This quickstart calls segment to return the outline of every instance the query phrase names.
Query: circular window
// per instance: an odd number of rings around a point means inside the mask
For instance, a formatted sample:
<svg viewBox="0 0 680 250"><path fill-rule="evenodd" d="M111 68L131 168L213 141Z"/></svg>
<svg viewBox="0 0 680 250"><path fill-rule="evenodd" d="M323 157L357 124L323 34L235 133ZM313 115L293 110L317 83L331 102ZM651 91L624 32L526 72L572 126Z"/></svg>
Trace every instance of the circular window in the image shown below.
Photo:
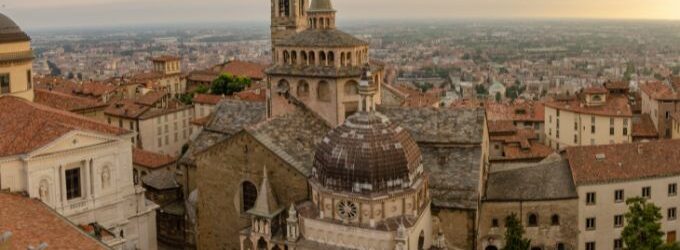
<svg viewBox="0 0 680 250"><path fill-rule="evenodd" d="M358 209L356 204L350 201L342 201L338 203L338 213L342 218L351 219L355 217L356 217Z"/></svg>

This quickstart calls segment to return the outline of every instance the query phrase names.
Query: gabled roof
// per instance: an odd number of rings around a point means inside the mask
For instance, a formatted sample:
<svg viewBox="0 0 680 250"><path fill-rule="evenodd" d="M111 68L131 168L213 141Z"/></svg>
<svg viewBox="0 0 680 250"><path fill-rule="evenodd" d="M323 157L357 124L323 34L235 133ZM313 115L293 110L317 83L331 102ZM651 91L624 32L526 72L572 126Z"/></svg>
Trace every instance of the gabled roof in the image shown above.
<svg viewBox="0 0 680 250"><path fill-rule="evenodd" d="M106 107L107 103L102 103L90 98L86 98L78 96L66 94L60 92L45 90L46 89L35 88L34 91L35 95L34 102L40 104L48 106L56 109L74 112L91 109L98 108L102 108Z"/></svg>
<svg viewBox="0 0 680 250"><path fill-rule="evenodd" d="M484 111L481 109L446 109L424 108L394 107L381 107L377 110L386 116L393 122L407 129L413 137L419 143L430 143L481 144L484 127Z"/></svg>
<svg viewBox="0 0 680 250"><path fill-rule="evenodd" d="M0 122L0 157L23 154L33 151L42 147L71 132L76 130L118 136L130 133L129 131L92 120L88 118L64 111L33 103L21 98L10 96L0 97L0 114L2 118L2 122Z"/></svg>
<svg viewBox="0 0 680 250"><path fill-rule="evenodd" d="M49 249L95 250L100 249L111 249L102 243L91 237L70 222L59 214L40 201L16 194L0 192L0 234L11 232L9 249L15 249L19 250L28 249L29 246L36 247L42 243L46 243Z"/></svg>
<svg viewBox="0 0 680 250"><path fill-rule="evenodd" d="M218 95L206 94L198 94L193 98L193 102L196 103L201 104L216 105L222 100L226 98L226 97Z"/></svg>
<svg viewBox="0 0 680 250"><path fill-rule="evenodd" d="M212 67L211 71L216 73L214 80L219 74L226 73L236 76L247 77L254 80L261 80L267 78L264 72L267 66L261 64L250 62L235 60L224 63L216 65Z"/></svg>
<svg viewBox="0 0 680 250"><path fill-rule="evenodd" d="M568 161L562 160L551 161L534 164L527 164L515 169L490 173L488 179L486 186L486 195L482 200L489 201L539 201L546 200L575 199L578 197L569 167Z"/></svg>
<svg viewBox="0 0 680 250"><path fill-rule="evenodd" d="M146 186L150 187L156 190L164 190L177 188L181 187L175 178L175 174L170 171L162 170L157 171L152 171L148 174L142 177L142 183Z"/></svg>
<svg viewBox="0 0 680 250"><path fill-rule="evenodd" d="M177 159L169 155L165 155L140 149L134 147L132 153L133 151L133 164L143 167L151 169L155 169L159 168L175 163Z"/></svg>

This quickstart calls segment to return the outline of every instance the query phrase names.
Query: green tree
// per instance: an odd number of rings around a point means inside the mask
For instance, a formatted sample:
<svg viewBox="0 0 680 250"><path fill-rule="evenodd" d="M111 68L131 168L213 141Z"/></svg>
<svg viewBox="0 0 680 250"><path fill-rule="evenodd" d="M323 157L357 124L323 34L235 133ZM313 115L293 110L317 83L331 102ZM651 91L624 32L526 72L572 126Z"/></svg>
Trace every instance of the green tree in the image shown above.
<svg viewBox="0 0 680 250"><path fill-rule="evenodd" d="M497 92L495 96L495 98L496 102L500 102L502 98L501 94L498 92Z"/></svg>
<svg viewBox="0 0 680 250"><path fill-rule="evenodd" d="M664 233L661 230L660 220L662 219L661 209L652 203L648 203L644 198L637 197L628 199L626 202L630 210L625 214L627 224L624 228L621 235L626 248L626 249L645 250L678 249L676 245L664 245L663 238Z"/></svg>
<svg viewBox="0 0 680 250"><path fill-rule="evenodd" d="M205 94L209 92L210 90L211 89L204 85L199 85L194 91L194 93L203 94Z"/></svg>
<svg viewBox="0 0 680 250"><path fill-rule="evenodd" d="M506 244L503 250L528 250L531 244L530 240L524 238L523 236L525 232L523 227L518 219L516 214L513 214L505 218L506 227L507 229L505 233L505 238Z"/></svg>
<svg viewBox="0 0 680 250"><path fill-rule="evenodd" d="M244 77L237 77L230 74L223 74L213 81L211 88L211 93L215 95L231 95L235 93L239 92L243 90L251 84L251 79Z"/></svg>
<svg viewBox="0 0 680 250"><path fill-rule="evenodd" d="M483 86L485 85L480 84L478 85L476 85L475 90L476 88L476 93L479 95L486 95L487 93L487 91L485 87Z"/></svg>

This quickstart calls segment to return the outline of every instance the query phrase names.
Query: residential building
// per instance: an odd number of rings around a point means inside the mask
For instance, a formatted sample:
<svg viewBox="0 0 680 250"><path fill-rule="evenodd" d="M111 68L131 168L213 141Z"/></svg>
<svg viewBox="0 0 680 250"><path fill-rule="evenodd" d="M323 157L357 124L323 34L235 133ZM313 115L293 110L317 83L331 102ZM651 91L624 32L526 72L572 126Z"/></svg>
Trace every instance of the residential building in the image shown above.
<svg viewBox="0 0 680 250"><path fill-rule="evenodd" d="M566 154L572 173L579 199L578 204L578 227L579 235L578 242L580 250L595 249L615 249L620 248L621 233L626 223L624 215L628 210L626 199L637 197L643 197L660 208L662 216L660 229L664 234L664 240L669 243L676 243L680 225L677 219L677 207L680 202L677 190L680 174L680 155L676 152L680 144L680 140L662 140L643 143L636 143L574 147L567 148Z"/></svg>
<svg viewBox="0 0 680 250"><path fill-rule="evenodd" d="M680 78L673 81L663 82L654 81L639 85L640 86L642 109L642 113L650 115L651 119L655 126L661 138L665 138L667 139L672 137L672 119L671 115L676 112L680 112L680 94L677 89L680 85Z"/></svg>
<svg viewBox="0 0 680 250"><path fill-rule="evenodd" d="M153 70L149 72L138 73L131 76L129 80L137 85L143 86L150 91L166 92L174 96L181 94L186 93L186 80L181 75L181 67L180 58L173 56L166 55L157 57L151 59L153 63Z"/></svg>
<svg viewBox="0 0 680 250"><path fill-rule="evenodd" d="M575 96L559 97L554 100L545 103L545 126L546 144L554 149L561 150L569 146L590 145L597 145L632 142L632 121L633 115L626 95L612 94L604 87L591 87L583 90Z"/></svg>
<svg viewBox="0 0 680 250"><path fill-rule="evenodd" d="M76 225L39 200L30 198L19 194L0 192L0 235L0 249L6 250L19 249L77 249L100 250L112 249L93 236L89 235Z"/></svg>
<svg viewBox="0 0 680 250"><path fill-rule="evenodd" d="M166 92L150 92L145 95L136 99L127 99L116 102L104 110L108 124L133 131L137 132L136 136L132 138L132 143L138 148L161 154L168 154L174 157L178 157L182 151L183 146L189 141L192 133L192 126L190 123L194 117L194 108L190 105L184 105L173 99Z"/></svg>
<svg viewBox="0 0 680 250"><path fill-rule="evenodd" d="M264 72L266 70L266 66L261 64L250 62L235 60L230 60L230 61L220 64L215 65L207 69L193 71L187 75L187 88L191 90L199 86L203 86L210 87L213 81L223 74L229 74L234 76L245 77L249 78L254 84L260 83L267 78Z"/></svg>

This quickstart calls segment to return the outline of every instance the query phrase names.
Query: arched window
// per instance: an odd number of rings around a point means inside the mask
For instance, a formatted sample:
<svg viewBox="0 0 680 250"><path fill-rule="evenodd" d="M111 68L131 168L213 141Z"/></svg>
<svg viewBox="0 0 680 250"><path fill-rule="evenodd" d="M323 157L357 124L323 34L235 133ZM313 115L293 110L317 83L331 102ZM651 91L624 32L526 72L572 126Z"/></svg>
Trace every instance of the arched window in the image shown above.
<svg viewBox="0 0 680 250"><path fill-rule="evenodd" d="M362 53L360 50L358 53L357 51L357 56L358 64L361 65L363 64Z"/></svg>
<svg viewBox="0 0 680 250"><path fill-rule="evenodd" d="M424 231L421 231L418 239L418 250L423 250L424 248L425 238Z"/></svg>
<svg viewBox="0 0 680 250"><path fill-rule="evenodd" d="M254 207L256 199L257 199L257 190L256 186L252 183L248 181L246 181L242 183L242 191L242 212L245 212Z"/></svg>
<svg viewBox="0 0 680 250"><path fill-rule="evenodd" d="M324 19L322 18L320 19L319 20L319 28L324 28L325 26L324 27L325 23L324 25Z"/></svg>
<svg viewBox="0 0 680 250"><path fill-rule="evenodd" d="M346 61L345 60L345 53L343 52L341 52L340 57L340 62L341 66L345 66Z"/></svg>
<svg viewBox="0 0 680 250"><path fill-rule="evenodd" d="M303 80L298 83L297 92L297 96L300 97L308 97L309 95L309 84L305 81Z"/></svg>
<svg viewBox="0 0 680 250"><path fill-rule="evenodd" d="M296 51L292 51L291 56L291 64L296 65L297 63L297 53Z"/></svg>
<svg viewBox="0 0 680 250"><path fill-rule="evenodd" d="M283 55L284 64L289 64L290 59L290 55L288 51L284 50Z"/></svg>
<svg viewBox="0 0 680 250"><path fill-rule="evenodd" d="M348 81L344 86L344 92L346 96L350 96L357 95L358 93L358 83L354 81Z"/></svg>
<svg viewBox="0 0 680 250"><path fill-rule="evenodd" d="M264 238L261 237L258 241L257 246L257 250L267 250L268 248L267 243Z"/></svg>
<svg viewBox="0 0 680 250"><path fill-rule="evenodd" d="M312 51L311 50L308 54L309 60L309 65L314 65L316 64L315 59L315 53Z"/></svg>
<svg viewBox="0 0 680 250"><path fill-rule="evenodd" d="M565 245L562 243L558 243L556 249L559 250L565 250Z"/></svg>
<svg viewBox="0 0 680 250"><path fill-rule="evenodd" d="M330 27L331 26L330 19L331 18L326 18L326 27Z"/></svg>
<svg viewBox="0 0 680 250"><path fill-rule="evenodd" d="M290 5L289 0L279 0L279 16L289 16L290 14Z"/></svg>
<svg viewBox="0 0 680 250"><path fill-rule="evenodd" d="M532 213L528 215L528 226L530 227L534 227L538 226L538 216L534 213Z"/></svg>
<svg viewBox="0 0 680 250"><path fill-rule="evenodd" d="M349 66L353 65L352 58L352 53L350 52L351 53L347 53L346 56L346 63L348 63L344 66Z"/></svg>
<svg viewBox="0 0 680 250"><path fill-rule="evenodd" d="M320 65L325 66L327 66L327 60L325 52L321 51L320 53L319 51L319 61Z"/></svg>
<svg viewBox="0 0 680 250"><path fill-rule="evenodd" d="M328 63L330 66L334 66L335 65L335 61L334 52L330 51L329 51L327 56L328 58Z"/></svg>
<svg viewBox="0 0 680 250"><path fill-rule="evenodd" d="M277 85L277 87L276 92L280 94L288 93L290 89L290 84L285 80L281 80Z"/></svg>
<svg viewBox="0 0 680 250"><path fill-rule="evenodd" d="M328 102L331 100L330 89L328 82L324 81L322 81L318 83L317 94L317 99L321 101Z"/></svg>
<svg viewBox="0 0 680 250"><path fill-rule="evenodd" d="M300 56L302 61L301 61L303 65L308 65L308 57L307 52L303 51L301 51Z"/></svg>
<svg viewBox="0 0 680 250"><path fill-rule="evenodd" d="M560 225L560 220L559 215L555 214L553 216L552 214L551 221L551 225L555 226Z"/></svg>

